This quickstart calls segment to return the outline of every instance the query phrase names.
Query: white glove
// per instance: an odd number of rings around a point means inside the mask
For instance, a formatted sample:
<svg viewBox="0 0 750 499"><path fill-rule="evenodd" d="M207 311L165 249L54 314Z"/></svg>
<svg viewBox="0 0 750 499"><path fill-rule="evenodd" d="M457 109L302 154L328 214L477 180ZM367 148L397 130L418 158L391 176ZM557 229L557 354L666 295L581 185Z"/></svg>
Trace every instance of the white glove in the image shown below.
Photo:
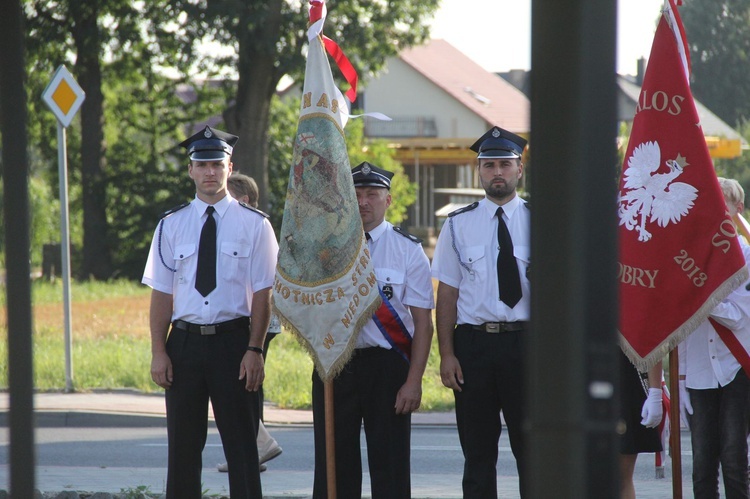
<svg viewBox="0 0 750 499"><path fill-rule="evenodd" d="M641 424L650 428L656 428L661 421L663 413L662 398L662 390L658 388L649 388L649 392L646 400L643 405L641 413L642 419Z"/></svg>
<svg viewBox="0 0 750 499"><path fill-rule="evenodd" d="M691 415L693 414L693 408L691 404L690 397L689 393L687 389L685 380L680 380L679 383L680 412L681 418L686 427L689 429L689 425L688 414Z"/></svg>

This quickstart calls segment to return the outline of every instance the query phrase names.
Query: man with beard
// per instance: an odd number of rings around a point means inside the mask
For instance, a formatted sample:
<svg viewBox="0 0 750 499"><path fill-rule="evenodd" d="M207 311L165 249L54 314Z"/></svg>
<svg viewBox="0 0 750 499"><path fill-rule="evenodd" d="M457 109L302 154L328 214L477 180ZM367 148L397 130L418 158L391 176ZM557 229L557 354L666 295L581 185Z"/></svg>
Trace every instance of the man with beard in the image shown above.
<svg viewBox="0 0 750 499"><path fill-rule="evenodd" d="M522 351L530 313L530 290L528 277L530 244L530 213L526 203L517 195L516 187L523 174L522 156L527 140L498 127L493 127L470 147L478 154L477 172L486 195L484 199L451 213L438 238L431 275L439 281L436 312L437 329L441 359L441 378L444 385L454 390L457 426L464 456L463 498L497 498L496 468L502 411L507 426L512 451L516 459L521 493L525 491L522 440L523 378Z"/></svg>

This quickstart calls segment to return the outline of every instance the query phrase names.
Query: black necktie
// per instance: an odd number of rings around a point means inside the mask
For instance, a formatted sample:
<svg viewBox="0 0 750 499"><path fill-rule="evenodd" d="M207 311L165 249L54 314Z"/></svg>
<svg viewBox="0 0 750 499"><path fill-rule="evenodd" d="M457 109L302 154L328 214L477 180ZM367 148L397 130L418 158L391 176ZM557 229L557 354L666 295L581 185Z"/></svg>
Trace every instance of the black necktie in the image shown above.
<svg viewBox="0 0 750 499"><path fill-rule="evenodd" d="M521 298L522 294L517 263L514 256L512 240L506 224L502 217L503 213L502 207L499 207L496 212L498 220L498 230L497 237L499 248L499 252L497 262L497 269L499 293L499 299L505 303L508 307L513 308Z"/></svg>
<svg viewBox="0 0 750 499"><path fill-rule="evenodd" d="M214 207L209 205L205 212L207 216L202 229L200 238L195 288L204 297L208 295L216 286L216 242L217 236L216 223L213 217Z"/></svg>
<svg viewBox="0 0 750 499"><path fill-rule="evenodd" d="M370 232L365 232L366 241L369 242L373 239L372 238L370 234L368 233Z"/></svg>

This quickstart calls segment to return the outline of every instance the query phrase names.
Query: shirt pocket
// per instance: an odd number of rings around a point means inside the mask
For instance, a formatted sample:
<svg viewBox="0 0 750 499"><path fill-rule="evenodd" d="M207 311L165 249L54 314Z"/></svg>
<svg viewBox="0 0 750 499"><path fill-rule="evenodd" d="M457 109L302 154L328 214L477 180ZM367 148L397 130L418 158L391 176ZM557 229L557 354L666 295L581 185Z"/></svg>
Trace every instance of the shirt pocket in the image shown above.
<svg viewBox="0 0 750 499"><path fill-rule="evenodd" d="M400 298L405 279L405 275L403 271L387 268L375 268L375 272L378 283L380 287L389 300L395 296Z"/></svg>
<svg viewBox="0 0 750 499"><path fill-rule="evenodd" d="M244 274L248 267L248 263L251 251L251 245L231 242L225 242L221 244L220 263L220 268L221 276L226 280L230 280L234 277L244 277Z"/></svg>
<svg viewBox="0 0 750 499"><path fill-rule="evenodd" d="M473 273L482 271L487 264L486 251L485 246L481 245L477 246L466 247L462 256L463 263L467 266L469 271Z"/></svg>
<svg viewBox="0 0 750 499"><path fill-rule="evenodd" d="M530 246L514 246L514 256L521 264L521 274L525 276L527 280L530 279Z"/></svg>
<svg viewBox="0 0 750 499"><path fill-rule="evenodd" d="M177 282L187 282L185 274L186 270L190 268L189 262L195 258L196 252L196 244L185 244L176 246L174 256L175 271L178 275L178 279Z"/></svg>

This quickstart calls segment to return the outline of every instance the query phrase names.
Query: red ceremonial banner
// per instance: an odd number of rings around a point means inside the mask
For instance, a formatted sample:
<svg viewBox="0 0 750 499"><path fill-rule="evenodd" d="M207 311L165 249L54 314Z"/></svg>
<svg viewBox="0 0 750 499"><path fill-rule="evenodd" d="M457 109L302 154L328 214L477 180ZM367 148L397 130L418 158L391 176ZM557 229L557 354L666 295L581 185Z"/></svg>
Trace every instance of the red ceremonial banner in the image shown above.
<svg viewBox="0 0 750 499"><path fill-rule="evenodd" d="M737 237L737 231L728 214L708 150L688 82L689 68L686 38L674 1L670 0L664 10L656 32L635 115L630 139L625 157L618 198L619 232L619 251L620 337L622 349L638 369L645 372L706 320L713 307L747 279L748 275Z"/></svg>

